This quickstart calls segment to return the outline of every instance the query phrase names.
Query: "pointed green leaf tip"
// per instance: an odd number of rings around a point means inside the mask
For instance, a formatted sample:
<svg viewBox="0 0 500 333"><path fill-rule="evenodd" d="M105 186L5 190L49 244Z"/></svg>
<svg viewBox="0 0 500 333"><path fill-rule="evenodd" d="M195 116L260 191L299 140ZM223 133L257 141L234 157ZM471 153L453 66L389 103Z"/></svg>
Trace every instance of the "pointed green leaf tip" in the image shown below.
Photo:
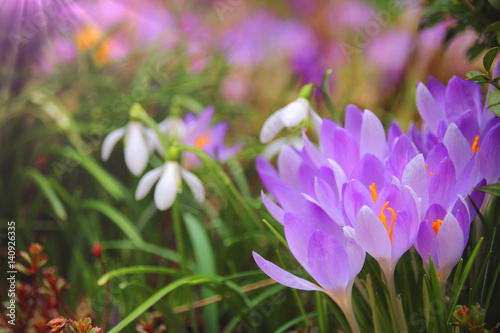
<svg viewBox="0 0 500 333"><path fill-rule="evenodd" d="M312 91L313 85L314 84L310 83L304 86L303 86L299 93L299 97L305 98L305 99L309 100L312 96Z"/></svg>
<svg viewBox="0 0 500 333"><path fill-rule="evenodd" d="M488 99L489 106L496 115L500 117L500 90L496 89L493 89L490 93Z"/></svg>
<svg viewBox="0 0 500 333"><path fill-rule="evenodd" d="M483 59L483 64L486 71L490 72L490 69L500 49L499 47L495 47L491 49L485 54L485 55Z"/></svg>

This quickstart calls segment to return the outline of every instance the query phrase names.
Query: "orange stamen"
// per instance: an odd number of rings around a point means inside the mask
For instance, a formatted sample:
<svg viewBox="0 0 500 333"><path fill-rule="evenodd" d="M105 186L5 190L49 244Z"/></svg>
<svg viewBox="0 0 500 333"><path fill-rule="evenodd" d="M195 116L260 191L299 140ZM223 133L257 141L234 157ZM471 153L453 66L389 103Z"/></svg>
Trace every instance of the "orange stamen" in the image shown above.
<svg viewBox="0 0 500 333"><path fill-rule="evenodd" d="M194 143L195 147L199 149L203 149L210 141L211 140L211 136L210 133L206 133L204 134L199 136L195 138L195 142Z"/></svg>
<svg viewBox="0 0 500 333"><path fill-rule="evenodd" d="M433 172L431 170L430 175L431 176L433 176Z"/></svg>
<svg viewBox="0 0 500 333"><path fill-rule="evenodd" d="M476 136L473 143L471 148L472 148L473 153L477 153L476 152L478 149L478 142L480 137L478 136Z"/></svg>
<svg viewBox="0 0 500 333"><path fill-rule="evenodd" d="M397 216L396 212L392 209L393 208L388 207L389 203L388 200L384 205L381 210L381 214L378 216L381 221L386 229L387 232L389 236L391 244L392 246L392 239L394 223ZM392 213L392 216L390 228L388 227L387 222L387 217L386 217L384 212L386 208Z"/></svg>
<svg viewBox="0 0 500 333"><path fill-rule="evenodd" d="M427 171L428 168L428 164L425 164L425 168Z"/></svg>
<svg viewBox="0 0 500 333"><path fill-rule="evenodd" d="M375 183L372 183L369 187L371 194L372 197L374 201L375 204L377 200L377 192Z"/></svg>
<svg viewBox="0 0 500 333"><path fill-rule="evenodd" d="M102 37L102 34L100 30L92 26L88 25L81 30L76 36L76 46L80 52L87 52L92 49L98 47L95 51L95 58L96 62L100 65L104 65L109 62L109 56L111 49L111 45L109 41L101 41Z"/></svg>
<svg viewBox="0 0 500 333"><path fill-rule="evenodd" d="M432 227L434 230L436 234L436 237L443 221L439 219L438 220L432 223Z"/></svg>

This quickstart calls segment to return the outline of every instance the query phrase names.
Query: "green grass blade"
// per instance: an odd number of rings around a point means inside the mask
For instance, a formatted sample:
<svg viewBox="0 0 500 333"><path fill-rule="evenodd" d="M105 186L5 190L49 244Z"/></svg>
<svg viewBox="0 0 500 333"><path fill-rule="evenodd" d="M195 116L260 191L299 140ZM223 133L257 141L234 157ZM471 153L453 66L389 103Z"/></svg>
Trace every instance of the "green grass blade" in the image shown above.
<svg viewBox="0 0 500 333"><path fill-rule="evenodd" d="M103 214L113 221L137 247L141 248L144 246L144 242L142 238L134 224L124 215L120 212L108 204L97 200L89 199L82 202L82 208L95 210Z"/></svg>
<svg viewBox="0 0 500 333"><path fill-rule="evenodd" d="M462 288L465 284L465 282L472 268L475 259L479 252L480 247L483 241L482 237L478 242L465 266L465 267L461 276L457 288L461 289L455 294L453 294L450 303L448 310L449 312L448 317L446 322L449 324L451 321L453 312L457 304L459 296L460 296Z"/></svg>
<svg viewBox="0 0 500 333"><path fill-rule="evenodd" d="M56 216L65 221L67 220L67 213L65 208L58 196L52 187L48 179L35 169L30 168L24 171L25 175L30 178L35 182L49 202Z"/></svg>
<svg viewBox="0 0 500 333"><path fill-rule="evenodd" d="M154 266L133 266L129 267L125 267L113 270L108 272L99 278L97 282L98 285L101 286L105 284L114 278L126 275L151 273L155 274L178 275L181 273L178 270L169 268Z"/></svg>

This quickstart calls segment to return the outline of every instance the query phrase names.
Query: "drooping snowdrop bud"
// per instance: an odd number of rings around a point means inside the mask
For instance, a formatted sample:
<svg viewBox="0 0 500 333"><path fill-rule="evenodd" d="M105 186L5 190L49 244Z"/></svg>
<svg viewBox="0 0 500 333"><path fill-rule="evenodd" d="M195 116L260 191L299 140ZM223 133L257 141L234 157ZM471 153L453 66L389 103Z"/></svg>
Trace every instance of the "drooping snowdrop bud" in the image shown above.
<svg viewBox="0 0 500 333"><path fill-rule="evenodd" d="M104 139L101 152L101 157L104 161L108 160L112 150L118 141L124 136L124 147L125 162L130 172L136 176L138 176L143 172L147 165L149 158L149 150L147 140L146 128L138 121L130 121L127 125L112 132Z"/></svg>
<svg viewBox="0 0 500 333"><path fill-rule="evenodd" d="M263 143L267 143L274 139L278 133L282 131L285 127L289 129L297 126L308 118L310 114L314 126L318 131L321 127L322 119L312 108L309 102L308 98L310 98L312 93L312 87L310 84L303 87L299 95L298 99L275 112L267 119L263 125L260 136L260 141Z"/></svg>

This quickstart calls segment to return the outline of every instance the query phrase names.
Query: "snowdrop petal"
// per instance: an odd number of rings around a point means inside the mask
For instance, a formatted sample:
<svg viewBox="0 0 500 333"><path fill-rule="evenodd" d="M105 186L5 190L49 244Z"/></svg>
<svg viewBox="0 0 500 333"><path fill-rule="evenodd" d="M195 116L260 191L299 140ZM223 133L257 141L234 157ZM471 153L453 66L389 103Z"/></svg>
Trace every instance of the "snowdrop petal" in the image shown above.
<svg viewBox="0 0 500 333"><path fill-rule="evenodd" d="M125 147L124 151L126 164L131 173L138 176L142 173L147 165L149 158L149 150L143 130L143 126L139 123L135 122L130 122L127 126L125 137Z"/></svg>
<svg viewBox="0 0 500 333"><path fill-rule="evenodd" d="M197 176L190 172L182 168L181 169L181 175L190 189L196 201L200 204L204 202L205 198L205 190L203 185L201 181Z"/></svg>
<svg viewBox="0 0 500 333"><path fill-rule="evenodd" d="M163 166L158 168L154 169L145 174L141 179L138 185L136 190L135 197L136 200L140 200L144 198L150 191L153 185L157 182L160 177L163 170Z"/></svg>
<svg viewBox="0 0 500 333"><path fill-rule="evenodd" d="M264 123L260 135L260 141L263 143L267 143L274 139L277 135L285 126L281 116L281 109L271 115Z"/></svg>
<svg viewBox="0 0 500 333"><path fill-rule="evenodd" d="M289 104L280 111L281 121L287 128L291 128L296 126L300 124L307 117L310 106L309 102L304 98L298 98L297 100Z"/></svg>
<svg viewBox="0 0 500 333"><path fill-rule="evenodd" d="M117 142L124 136L126 128L124 127L117 129L108 134L108 135L104 140L102 144L101 155L101 157L103 161L107 161L108 160L113 149Z"/></svg>
<svg viewBox="0 0 500 333"><path fill-rule="evenodd" d="M164 168L165 169L156 186L154 196L154 200L156 205L159 210L166 210L171 207L176 198L177 194L179 190L180 182L180 167L177 163L173 162L168 162Z"/></svg>

